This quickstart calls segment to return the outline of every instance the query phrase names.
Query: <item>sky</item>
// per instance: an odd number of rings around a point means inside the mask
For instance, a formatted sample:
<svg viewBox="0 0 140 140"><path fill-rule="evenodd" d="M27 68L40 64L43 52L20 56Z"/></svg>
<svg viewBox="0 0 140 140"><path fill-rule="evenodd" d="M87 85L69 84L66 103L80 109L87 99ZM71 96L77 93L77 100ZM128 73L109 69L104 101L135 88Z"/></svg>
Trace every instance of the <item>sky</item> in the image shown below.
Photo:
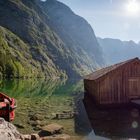
<svg viewBox="0 0 140 140"><path fill-rule="evenodd" d="M140 0L57 0L64 3L70 7L76 14L81 16L85 18L90 24L93 28L96 35L96 36L104 38L114 38L124 40L132 40L136 42L139 42L140 40Z"/></svg>

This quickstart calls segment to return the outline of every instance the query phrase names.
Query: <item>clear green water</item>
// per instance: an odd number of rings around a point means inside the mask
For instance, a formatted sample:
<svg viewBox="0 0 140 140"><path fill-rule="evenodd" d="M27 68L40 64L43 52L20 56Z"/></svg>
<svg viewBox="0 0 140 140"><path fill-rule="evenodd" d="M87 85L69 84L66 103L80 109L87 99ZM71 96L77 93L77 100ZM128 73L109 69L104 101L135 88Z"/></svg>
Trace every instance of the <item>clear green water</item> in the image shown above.
<svg viewBox="0 0 140 140"><path fill-rule="evenodd" d="M83 81L69 80L68 81L59 79L55 80L45 80L32 79L28 80L10 80L0 81L0 91L5 93L11 97L14 97L17 101L16 117L13 123L16 125L20 125L18 129L19 129L20 132L25 133L32 133L39 130L37 130L37 127L41 127L39 126L34 126L33 123L37 123L30 120L30 116L38 115L41 116L41 120L38 125L42 124L41 126L43 125L50 124L51 122L56 123L58 123L64 126L64 132L68 134L75 135L74 124L74 119L67 119L59 120L51 119L55 112L56 113L60 113L67 110L73 111L74 107L74 98L79 92L83 90Z"/></svg>
<svg viewBox="0 0 140 140"><path fill-rule="evenodd" d="M77 136L78 140L82 140L83 135L87 134L92 132L92 126L94 126L94 131L96 134L101 136L116 137L119 139L121 137L126 137L139 138L140 126L140 119L139 115L140 109L131 108L102 110L98 109L94 104L90 104L90 98L87 101L90 105L85 106L81 101L76 106L75 101L75 97L80 94L81 91L83 91L83 80L67 80L69 81L59 79L55 80L45 80L31 79L29 80L10 80L0 81L0 91L5 93L11 97L14 97L17 101L16 117L13 122L21 133L29 134L30 133L36 133L40 130L38 128L42 127L45 125L52 123L57 123L64 126L64 133L71 135ZM73 112L76 107L78 111L78 113L74 118L70 119L62 119L58 120L53 118L55 113L61 113L68 110ZM40 116L39 121L33 121L30 116L36 116ZM133 124L138 124L137 128L132 128ZM86 110L89 115L89 121L86 115ZM93 133L92 137L94 138L95 134Z"/></svg>

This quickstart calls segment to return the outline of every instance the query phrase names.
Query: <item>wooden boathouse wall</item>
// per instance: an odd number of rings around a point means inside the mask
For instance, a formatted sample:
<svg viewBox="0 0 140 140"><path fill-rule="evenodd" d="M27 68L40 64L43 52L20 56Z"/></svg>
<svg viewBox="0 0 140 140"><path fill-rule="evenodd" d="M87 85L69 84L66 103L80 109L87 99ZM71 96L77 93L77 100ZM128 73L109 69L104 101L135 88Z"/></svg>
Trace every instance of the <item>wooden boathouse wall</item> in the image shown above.
<svg viewBox="0 0 140 140"><path fill-rule="evenodd" d="M131 99L140 98L140 60L137 58L130 60L122 63L111 66L100 71L100 70L89 75L84 79L85 94L88 94L93 97L95 101L100 104L113 104L128 103ZM103 71L103 75L101 72ZM99 72L99 77L98 75Z"/></svg>

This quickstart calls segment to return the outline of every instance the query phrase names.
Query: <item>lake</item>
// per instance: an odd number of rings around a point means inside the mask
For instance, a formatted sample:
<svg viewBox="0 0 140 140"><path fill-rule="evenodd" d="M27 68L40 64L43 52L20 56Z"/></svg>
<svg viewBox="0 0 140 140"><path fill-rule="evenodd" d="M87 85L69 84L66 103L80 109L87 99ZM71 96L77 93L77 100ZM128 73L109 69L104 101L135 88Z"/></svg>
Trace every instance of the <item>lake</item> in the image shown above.
<svg viewBox="0 0 140 140"><path fill-rule="evenodd" d="M140 138L139 131L140 133L140 113L139 109L133 108L127 108L107 110L101 110L95 107L94 103L90 104L91 100L85 100L89 104L84 104L81 99L77 101L77 98L82 98L84 89L83 88L83 80L63 80L59 79L55 80L48 80L30 79L28 80L6 80L0 81L0 91L5 93L9 95L10 97L14 97L17 101L17 105L16 114L15 120L13 122L21 133L36 133L45 125L52 123L57 123L64 126L64 133L78 137L80 140L84 138L84 140L93 140L93 138L97 140L102 140L106 139L105 136L109 139L113 139L117 138L117 140L125 137L132 138ZM61 118L61 119L55 118L56 114L60 114L64 112L73 112L75 113L74 117L65 119ZM96 135L101 136L96 138Z"/></svg>
<svg viewBox="0 0 140 140"><path fill-rule="evenodd" d="M10 97L14 97L17 101L16 117L13 123L17 126L20 132L25 133L31 133L39 130L40 125L47 124L52 123L50 122L55 122L63 125L66 133L74 135L75 134L74 125L74 119L51 119L54 117L55 113L61 113L64 111L69 111L73 112L74 108L74 99L76 95L77 94L82 91L83 91L83 88L82 81L76 80L59 80L61 79L53 80L47 80L31 79L29 80L8 80L0 81L0 91L5 93L9 95ZM40 121L41 122L34 122L33 116L38 116Z"/></svg>

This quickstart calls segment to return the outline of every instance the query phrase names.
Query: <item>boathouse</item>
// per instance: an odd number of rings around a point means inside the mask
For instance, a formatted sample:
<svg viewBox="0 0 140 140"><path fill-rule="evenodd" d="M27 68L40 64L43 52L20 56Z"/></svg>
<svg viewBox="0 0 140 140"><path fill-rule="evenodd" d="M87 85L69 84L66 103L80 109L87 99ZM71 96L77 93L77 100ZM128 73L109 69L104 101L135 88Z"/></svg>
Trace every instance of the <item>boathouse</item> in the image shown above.
<svg viewBox="0 0 140 140"><path fill-rule="evenodd" d="M136 58L120 63L101 69L96 71L91 74L90 74L84 78L84 81L85 95L88 95L94 99L94 101L98 103L99 104L114 104L129 103L131 100L140 98L140 60L139 58Z"/></svg>

